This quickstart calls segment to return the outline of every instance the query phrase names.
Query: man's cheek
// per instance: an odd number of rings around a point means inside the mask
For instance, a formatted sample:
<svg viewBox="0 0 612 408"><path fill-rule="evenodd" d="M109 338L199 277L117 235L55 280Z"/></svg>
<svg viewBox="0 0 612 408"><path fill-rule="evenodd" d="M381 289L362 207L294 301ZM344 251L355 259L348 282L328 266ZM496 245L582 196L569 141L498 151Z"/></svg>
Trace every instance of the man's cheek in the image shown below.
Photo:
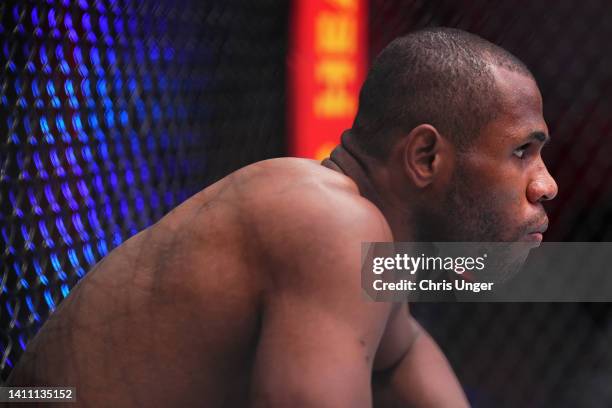
<svg viewBox="0 0 612 408"><path fill-rule="evenodd" d="M516 184L517 185L509 185L510 183L498 183L489 184L488 189L497 207L504 208L514 208L512 209L517 210L523 205L526 200L526 196L525 189Z"/></svg>

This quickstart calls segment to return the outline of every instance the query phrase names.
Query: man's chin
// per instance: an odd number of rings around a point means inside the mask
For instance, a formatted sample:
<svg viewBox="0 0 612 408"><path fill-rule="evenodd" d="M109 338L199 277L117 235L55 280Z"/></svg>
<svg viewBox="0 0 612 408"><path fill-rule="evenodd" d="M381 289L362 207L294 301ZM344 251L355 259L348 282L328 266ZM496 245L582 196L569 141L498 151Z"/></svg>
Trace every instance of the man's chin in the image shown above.
<svg viewBox="0 0 612 408"><path fill-rule="evenodd" d="M538 232L534 232L534 233L525 234L520 241L525 242L529 244L533 247L539 247L542 242L543 238L543 234Z"/></svg>

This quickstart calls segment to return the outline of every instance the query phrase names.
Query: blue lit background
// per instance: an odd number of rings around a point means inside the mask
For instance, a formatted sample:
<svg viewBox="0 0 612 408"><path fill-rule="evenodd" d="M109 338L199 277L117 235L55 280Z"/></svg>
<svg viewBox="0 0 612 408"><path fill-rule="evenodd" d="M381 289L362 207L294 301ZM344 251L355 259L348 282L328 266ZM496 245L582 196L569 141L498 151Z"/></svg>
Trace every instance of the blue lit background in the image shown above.
<svg viewBox="0 0 612 408"><path fill-rule="evenodd" d="M46 1L11 1L0 4L1 77L0 82L0 278L0 371L4 379L40 326L80 278L114 247L155 221L193 193L232 170L252 161L282 154L284 125L284 60L287 5L279 1L242 2L204 1Z"/></svg>

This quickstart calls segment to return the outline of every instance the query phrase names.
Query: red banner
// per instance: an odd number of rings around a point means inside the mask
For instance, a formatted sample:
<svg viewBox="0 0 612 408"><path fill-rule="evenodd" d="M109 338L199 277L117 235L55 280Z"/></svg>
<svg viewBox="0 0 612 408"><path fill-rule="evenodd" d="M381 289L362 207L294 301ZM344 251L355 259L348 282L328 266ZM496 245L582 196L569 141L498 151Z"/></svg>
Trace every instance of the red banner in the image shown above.
<svg viewBox="0 0 612 408"><path fill-rule="evenodd" d="M366 0L294 0L291 27L292 34L288 59L289 77L288 111L289 125L289 153L293 156L312 158L320 160L327 157L332 148L338 144L342 131L351 127L357 107L359 89L365 77L367 53L367 19Z"/></svg>

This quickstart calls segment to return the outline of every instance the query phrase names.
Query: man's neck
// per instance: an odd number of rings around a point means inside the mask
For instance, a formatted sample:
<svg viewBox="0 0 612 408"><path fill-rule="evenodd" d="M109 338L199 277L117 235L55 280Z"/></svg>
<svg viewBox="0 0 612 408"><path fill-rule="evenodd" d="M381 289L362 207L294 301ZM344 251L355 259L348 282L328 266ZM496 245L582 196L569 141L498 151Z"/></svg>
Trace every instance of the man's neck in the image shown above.
<svg viewBox="0 0 612 408"><path fill-rule="evenodd" d="M353 180L362 196L376 205L385 217L393 233L394 239L400 241L413 241L413 235L408 232L414 230L406 226L407 222L405 209L399 209L391 204L388 196L391 189L389 175L384 171L384 167L376 163L376 159L370 157L361 150L352 139L350 130L343 132L340 143L332 152L329 158L324 160L321 164L326 167L344 174Z"/></svg>
<svg viewBox="0 0 612 408"><path fill-rule="evenodd" d="M324 160L322 164L327 167L342 173L353 180L357 186L361 195L375 204L380 207L380 196L373 183L372 176L372 172L371 159L366 158L360 151L360 150L351 139L350 131L345 131L341 138L341 143L331 152L330 157Z"/></svg>

